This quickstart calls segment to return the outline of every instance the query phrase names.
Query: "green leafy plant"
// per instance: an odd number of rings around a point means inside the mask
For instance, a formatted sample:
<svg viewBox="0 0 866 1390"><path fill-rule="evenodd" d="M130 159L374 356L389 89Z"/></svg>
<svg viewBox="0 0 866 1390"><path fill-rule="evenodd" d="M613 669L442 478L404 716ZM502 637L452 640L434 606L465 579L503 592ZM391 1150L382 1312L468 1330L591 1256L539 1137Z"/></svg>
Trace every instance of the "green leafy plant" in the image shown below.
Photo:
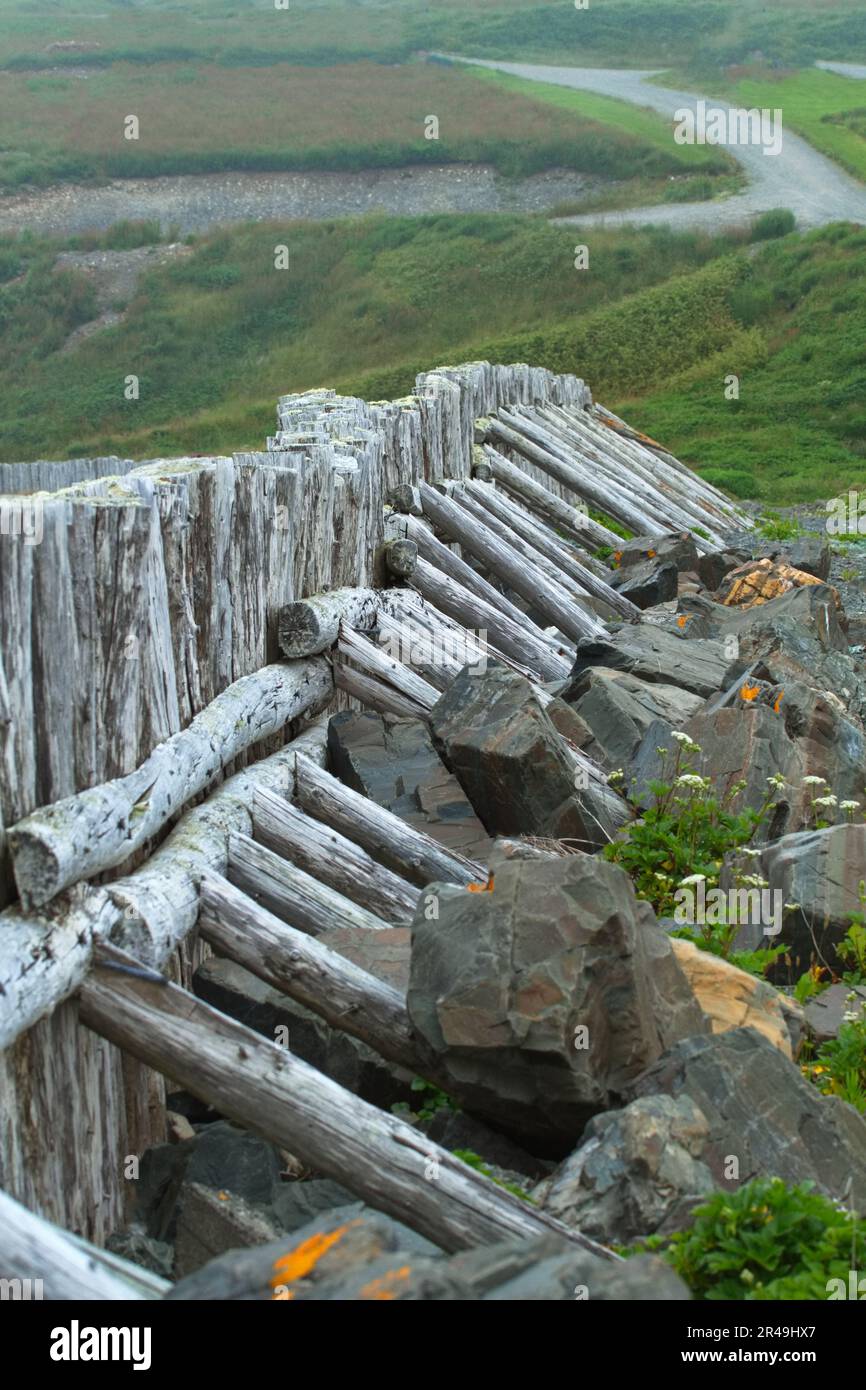
<svg viewBox="0 0 866 1390"><path fill-rule="evenodd" d="M802 1070L824 1095L835 1095L851 1104L862 1114L866 1115L866 1003L853 992L848 997L848 1008L836 1036L821 1045L813 1060L804 1064Z"/></svg>
<svg viewBox="0 0 866 1390"><path fill-rule="evenodd" d="M437 1086L419 1077L415 1077L411 1084L411 1090L422 1097L419 1108L413 1112L405 1102L396 1102L391 1108L393 1114L411 1114L419 1122L428 1122L440 1111L445 1110L458 1111L459 1107L456 1102Z"/></svg>
<svg viewBox="0 0 866 1390"><path fill-rule="evenodd" d="M799 537L803 531L797 518L785 518L776 512L768 510L758 518L757 529L764 538L774 541L783 541Z"/></svg>
<svg viewBox="0 0 866 1390"><path fill-rule="evenodd" d="M455 1157L459 1159L501 1187L529 1204L536 1205L535 1200L519 1185L498 1178L484 1162L480 1156L471 1150L459 1149L453 1151Z"/></svg>
<svg viewBox="0 0 866 1390"><path fill-rule="evenodd" d="M772 805L780 783L775 778L761 807L736 809L733 805L746 786L744 782L735 783L720 797L713 793L712 782L697 772L691 759L702 750L684 734L675 733L678 749L666 780L649 783L655 803L618 838L606 846L602 856L624 868L632 878L637 896L650 902L659 916L674 916L679 889L702 882L707 893L717 887L724 858L729 851L747 846ZM732 948L741 926L734 913L727 921L696 924L697 931L687 927L675 934L694 940L697 945L756 974L762 974L786 950L782 945L758 951L734 953ZM739 875L737 887L754 888L767 885L752 876ZM670 750L660 750L667 766Z"/></svg>
<svg viewBox="0 0 866 1390"><path fill-rule="evenodd" d="M829 1280L839 1279L847 1286L849 1270L866 1267L866 1239L855 1218L815 1190L810 1182L788 1187L780 1178L755 1178L733 1193L716 1192L696 1210L693 1226L670 1237L653 1237L626 1252L657 1251L676 1269L696 1298L711 1300L827 1300Z"/></svg>

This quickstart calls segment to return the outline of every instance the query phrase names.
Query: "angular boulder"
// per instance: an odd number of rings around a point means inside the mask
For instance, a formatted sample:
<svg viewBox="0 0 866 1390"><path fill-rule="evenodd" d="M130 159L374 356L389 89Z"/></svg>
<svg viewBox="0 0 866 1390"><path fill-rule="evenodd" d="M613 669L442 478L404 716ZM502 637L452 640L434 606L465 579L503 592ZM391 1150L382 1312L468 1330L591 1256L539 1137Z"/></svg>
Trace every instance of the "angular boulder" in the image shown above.
<svg viewBox="0 0 866 1390"><path fill-rule="evenodd" d="M866 824L845 824L787 835L762 847L759 859L750 859L746 872L761 875L784 906L780 939L788 947L785 975L793 983L816 961L840 972L846 968L836 953L836 945L845 937L855 914L861 913L860 884L866 877ZM724 888L744 866L735 853L727 857L720 884ZM759 943L758 927L743 929L736 945L751 950Z"/></svg>
<svg viewBox="0 0 866 1390"><path fill-rule="evenodd" d="M581 1146L558 1167L554 1174L534 1188L532 1194L542 1207L564 1224L606 1244L628 1244L641 1237L687 1227L692 1206L715 1187L712 1176L701 1156L709 1136L708 1122L688 1096L653 1095L636 1100L623 1109L596 1116L588 1125Z"/></svg>
<svg viewBox="0 0 866 1390"><path fill-rule="evenodd" d="M653 624L640 623L621 627L607 639L588 639L578 644L573 668L561 698L570 701L583 673L591 667L602 666L628 673L644 681L672 685L706 698L722 688L731 660L728 647L722 639L696 639L685 642L682 635Z"/></svg>
<svg viewBox="0 0 866 1390"><path fill-rule="evenodd" d="M628 568L615 572L611 579L611 585L640 609L646 609L676 598L678 590L678 571L675 563L652 560L646 560Z"/></svg>
<svg viewBox="0 0 866 1390"><path fill-rule="evenodd" d="M548 707L543 706L529 681L506 667L490 664L484 673L475 673L467 666L431 710L431 726L444 751L444 755L490 835L526 835L573 840L585 848L598 848L631 815L622 799L601 779L583 779L568 740L558 730ZM562 714L574 717L565 707Z"/></svg>
<svg viewBox="0 0 866 1390"><path fill-rule="evenodd" d="M438 1056L463 1107L542 1155L557 1156L572 1148L590 1116L615 1104L629 1082L676 1038L706 1031L708 1024L649 905L636 899L630 879L619 867L588 855L573 855L566 858L507 862L496 871L493 892L474 894L447 884L432 887L437 912L422 900L414 922L408 1009L414 1028Z"/></svg>
<svg viewBox="0 0 866 1390"><path fill-rule="evenodd" d="M838 1202L846 1196L850 1180L855 1209L866 1212L866 1123L853 1107L834 1097L823 1097L793 1063L756 1030L746 1027L707 1037L695 1036L682 1040L626 1089L628 1100L659 1094L690 1098L707 1119L710 1132L701 1158L711 1169L716 1186L734 1188L756 1176L780 1176L786 1183L814 1182L820 1190Z"/></svg>

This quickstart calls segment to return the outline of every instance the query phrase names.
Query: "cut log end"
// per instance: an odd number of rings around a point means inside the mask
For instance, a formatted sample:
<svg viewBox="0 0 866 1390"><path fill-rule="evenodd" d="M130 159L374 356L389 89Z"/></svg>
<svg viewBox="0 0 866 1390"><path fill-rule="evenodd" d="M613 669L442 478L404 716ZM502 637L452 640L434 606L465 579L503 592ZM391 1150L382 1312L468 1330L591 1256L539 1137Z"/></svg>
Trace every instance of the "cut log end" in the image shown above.
<svg viewBox="0 0 866 1390"><path fill-rule="evenodd" d="M8 844L13 860L13 870L22 907L27 911L45 905L60 892L66 881L58 854L39 826L30 828L23 823L8 832Z"/></svg>

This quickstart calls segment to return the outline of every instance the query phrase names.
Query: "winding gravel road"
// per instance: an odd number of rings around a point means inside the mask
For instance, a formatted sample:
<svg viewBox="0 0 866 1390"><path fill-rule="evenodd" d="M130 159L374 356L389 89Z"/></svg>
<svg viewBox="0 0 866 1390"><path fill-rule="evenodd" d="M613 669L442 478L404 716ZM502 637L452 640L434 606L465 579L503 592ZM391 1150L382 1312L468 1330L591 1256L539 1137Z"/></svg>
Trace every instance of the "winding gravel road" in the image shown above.
<svg viewBox="0 0 866 1390"><path fill-rule="evenodd" d="M619 225L650 222L711 230L741 222L771 208L788 207L804 229L842 220L866 223L866 187L785 127L783 111L783 145L778 156L766 155L760 146L740 145L729 147L751 181L744 191L713 202L657 205L616 212L586 214L559 220L573 224ZM460 58L461 62L509 73L517 77L592 92L651 108L673 121L676 111L687 108L694 111L701 96L654 85L649 79L658 74L654 71L589 69L533 65ZM849 65L834 64L833 69L854 76L866 73L866 69L852 69ZM706 98L709 107L731 109L724 102Z"/></svg>

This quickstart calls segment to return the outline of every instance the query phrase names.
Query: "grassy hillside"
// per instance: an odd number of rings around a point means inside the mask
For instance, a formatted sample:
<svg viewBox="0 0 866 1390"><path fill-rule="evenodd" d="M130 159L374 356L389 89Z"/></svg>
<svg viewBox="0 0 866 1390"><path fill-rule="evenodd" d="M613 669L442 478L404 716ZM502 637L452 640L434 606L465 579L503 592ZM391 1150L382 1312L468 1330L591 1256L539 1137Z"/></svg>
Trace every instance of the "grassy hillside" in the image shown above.
<svg viewBox="0 0 866 1390"><path fill-rule="evenodd" d="M6 73L0 82L0 123L5 149L0 151L0 187L73 179L146 176L226 170L345 169L427 162L488 161L505 174L524 174L550 167L565 167L618 179L725 170L728 163L718 150L676 146L663 119L599 97L550 105L528 82L515 91L503 83L478 81L470 70L427 63L385 68L365 61L326 69L282 65L253 70L192 63L116 64L83 77L72 72ZM139 122L138 138L125 139L125 119L131 112ZM424 121L432 114L439 120L438 138L426 138Z"/></svg>
<svg viewBox="0 0 866 1390"><path fill-rule="evenodd" d="M80 44L80 48L52 50L50 62L75 65L86 51L88 62L216 61L224 65L265 66L275 62L325 64L366 58L384 62L401 62L417 49L448 49L481 56L518 57L557 55L558 60L597 64L684 64L710 66L742 62L748 52L760 49L769 60L804 66L817 58L866 57L866 15L859 0L769 0L757 6L752 0L592 0L584 11L565 0L361 0L290 0L287 9L277 10L272 0L185 0L181 5L161 0L9 0L0 0L0 64L32 70L44 66L47 42Z"/></svg>
<svg viewBox="0 0 866 1390"><path fill-rule="evenodd" d="M600 398L738 494L780 502L823 496L866 481L866 232L843 225L762 245L657 230L594 232L589 271L574 269L574 233L527 216L394 219L241 228L196 242L189 257L146 275L120 324L62 352L68 334L95 316L93 290L77 271L52 269L58 246L32 238L0 246L0 395L6 459L116 452L135 456L259 447L273 426L275 398L283 392L327 384L376 399L405 393L417 372L449 359L527 360L584 375ZM290 246L290 270L274 271L274 246ZM124 378L139 376L140 399L124 400ZM725 378L740 377L740 400L725 400ZM129 227L112 239L121 247L142 239Z"/></svg>

